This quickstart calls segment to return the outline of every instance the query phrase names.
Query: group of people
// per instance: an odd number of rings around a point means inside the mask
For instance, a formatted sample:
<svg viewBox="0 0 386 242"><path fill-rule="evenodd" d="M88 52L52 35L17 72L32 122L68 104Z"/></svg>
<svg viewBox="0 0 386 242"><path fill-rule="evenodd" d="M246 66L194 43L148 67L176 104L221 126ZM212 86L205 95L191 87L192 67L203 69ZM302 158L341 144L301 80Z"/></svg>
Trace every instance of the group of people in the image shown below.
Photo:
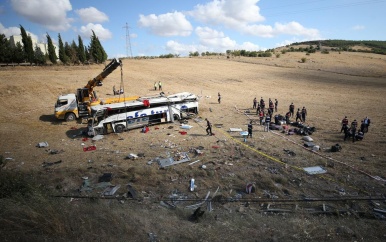
<svg viewBox="0 0 386 242"><path fill-rule="evenodd" d="M295 106L292 102L289 106L289 110L286 114L286 122L289 123L289 118L292 117L296 116L295 122L299 122L305 123L306 121L307 114L307 110L304 105L302 109L298 108L295 116L294 112L295 108Z"/></svg>
<svg viewBox="0 0 386 242"><path fill-rule="evenodd" d="M154 90L156 91L158 87L159 92L160 91L162 91L162 84L160 80L157 84L157 82L154 82Z"/></svg>
<svg viewBox="0 0 386 242"><path fill-rule="evenodd" d="M341 134L343 131L344 133L344 141L345 141L351 137L353 142L361 140L363 140L365 132L366 133L367 133L370 125L370 119L366 116L361 122L359 129L358 128L358 123L356 119L353 120L350 125L347 116L345 116L342 120Z"/></svg>
<svg viewBox="0 0 386 242"><path fill-rule="evenodd" d="M256 97L253 100L253 108L256 109L256 113L259 117L260 121L260 125L262 125L264 118L266 119L265 122L266 123L272 119L272 116L274 112L277 112L278 106L278 101L276 98L274 103L271 99L270 97L268 103L268 108L266 108L266 105L264 100L262 96L259 102ZM268 117L268 121L267 119Z"/></svg>

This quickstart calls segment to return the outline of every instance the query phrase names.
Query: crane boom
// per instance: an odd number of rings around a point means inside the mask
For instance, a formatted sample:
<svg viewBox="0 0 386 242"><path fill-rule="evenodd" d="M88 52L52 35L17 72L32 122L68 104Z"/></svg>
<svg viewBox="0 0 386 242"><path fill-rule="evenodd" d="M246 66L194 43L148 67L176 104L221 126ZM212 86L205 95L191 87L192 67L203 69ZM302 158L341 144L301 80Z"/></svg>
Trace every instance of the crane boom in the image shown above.
<svg viewBox="0 0 386 242"><path fill-rule="evenodd" d="M91 99L94 98L94 94L93 89L95 86L102 86L103 84L103 80L117 68L117 67L122 65L122 61L115 58L103 69L103 70L100 74L91 80L90 79L85 87L86 88L89 90L89 94Z"/></svg>

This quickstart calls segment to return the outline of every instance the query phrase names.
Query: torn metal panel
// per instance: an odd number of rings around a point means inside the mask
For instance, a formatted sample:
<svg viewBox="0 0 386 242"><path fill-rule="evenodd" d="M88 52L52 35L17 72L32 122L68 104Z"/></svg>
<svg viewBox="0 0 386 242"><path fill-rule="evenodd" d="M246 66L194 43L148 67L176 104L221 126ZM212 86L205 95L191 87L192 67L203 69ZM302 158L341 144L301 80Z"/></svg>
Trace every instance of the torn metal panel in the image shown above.
<svg viewBox="0 0 386 242"><path fill-rule="evenodd" d="M113 196L116 192L121 186L122 185L118 185L114 186L110 186L105 189L102 194L104 195L102 196Z"/></svg>
<svg viewBox="0 0 386 242"><path fill-rule="evenodd" d="M311 175L318 174L322 174L327 172L328 171L323 168L319 166L315 166L313 167L309 167L303 168L307 173Z"/></svg>
<svg viewBox="0 0 386 242"><path fill-rule="evenodd" d="M210 194L210 192L209 190L205 198L202 202L192 205L184 207L187 209L196 209L206 202L207 201Z"/></svg>

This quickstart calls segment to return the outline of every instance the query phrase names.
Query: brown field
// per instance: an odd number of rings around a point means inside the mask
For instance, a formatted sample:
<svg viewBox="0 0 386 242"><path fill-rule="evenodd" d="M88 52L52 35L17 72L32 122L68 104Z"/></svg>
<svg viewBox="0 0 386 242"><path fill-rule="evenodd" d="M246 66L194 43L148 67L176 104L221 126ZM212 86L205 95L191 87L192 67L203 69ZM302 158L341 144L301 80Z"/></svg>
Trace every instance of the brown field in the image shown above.
<svg viewBox="0 0 386 242"><path fill-rule="evenodd" d="M138 199L121 202L117 200L97 200L61 198L44 198L43 206L21 198L4 198L0 200L0 238L11 241L20 240L40 241L44 240L111 241L133 240L140 241L382 241L386 239L385 218L373 212L373 208L386 210L386 200L324 202L335 213L314 215L305 209L321 206L323 202L291 202L287 206L300 206L296 212L272 213L264 211L267 198L280 199L371 197L385 197L386 161L386 126L383 116L386 112L386 56L362 53L333 53L327 54L286 53L277 58L190 58L123 60L122 77L126 96L157 94L152 88L155 81L163 81L163 91L168 94L187 91L201 96L199 117L207 118L214 124L223 124L223 128L214 128L215 136L206 136L205 124L189 120L193 128L185 135L179 135L179 123L151 127L149 134L134 130L119 134L110 134L93 143L90 139L83 142L80 132L87 126L79 122L68 123L55 120L53 115L56 98L61 93L73 93L102 71L103 65L61 67L4 67L0 69L0 153L7 162L0 173L22 174L35 182L50 195L77 196L99 196L100 191L78 192L84 176L89 177L90 182L95 183L102 174L109 172L113 174L112 184L123 186L116 193L121 195L127 192L125 185L130 183L138 194ZM317 128L311 137L322 149L318 152L311 152L303 147L302 136L296 135L288 136L277 131L266 133L260 125L254 125L254 137L244 143L240 134L227 132L231 128L246 128L248 121L257 119L252 104L253 97L279 100L278 113L285 115L291 102L298 108L306 107L308 112L306 125ZM193 223L187 219L194 211L183 208L197 201L181 201L174 210L160 205L160 200L167 200L174 193L190 199L203 199L209 190L212 195L219 186L218 195L225 199L233 198L232 202L212 203L214 211L205 213L199 223ZM362 142L343 141L340 122L344 116L360 121L367 116L371 119L371 125ZM190 152L191 161L201 160L195 164L181 163L162 170L152 159L203 146L204 155L196 157ZM112 87L121 85L121 72L117 69L96 90L101 98L112 96ZM309 175L300 168L322 165L328 172L322 175ZM256 193L244 194L245 187L248 182L255 183ZM145 157L134 160L124 159L130 153L143 153ZM193 193L188 190L190 178L195 178L197 187ZM341 152L330 152L331 146L338 143L342 146ZM82 147L94 144L98 148L94 151L84 152ZM49 143L49 148L37 148L36 144L45 141ZM60 160L61 163L45 167L41 165ZM60 154L49 154L48 149L57 149ZM222 96L221 104L216 103L218 91ZM293 151L297 156L289 156L283 149ZM283 203L272 203L279 208L284 207ZM306 63L299 63L302 57L307 57ZM239 196L250 201L236 201ZM205 163L206 169L199 168ZM339 215L339 210L346 211Z"/></svg>

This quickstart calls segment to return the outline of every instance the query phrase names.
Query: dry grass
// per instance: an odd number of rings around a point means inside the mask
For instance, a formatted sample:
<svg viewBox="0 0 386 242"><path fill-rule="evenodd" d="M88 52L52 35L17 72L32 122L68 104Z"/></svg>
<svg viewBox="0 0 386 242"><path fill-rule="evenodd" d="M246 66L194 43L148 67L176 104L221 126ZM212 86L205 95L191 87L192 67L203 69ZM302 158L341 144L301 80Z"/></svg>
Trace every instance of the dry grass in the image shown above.
<svg viewBox="0 0 386 242"><path fill-rule="evenodd" d="M73 92L99 73L104 66L64 67L8 67L0 69L0 141L0 155L9 159L1 172L18 173L34 181L43 192L29 198L8 196L0 200L1 210L1 235L4 240L70 240L85 241L96 240L119 241L126 237L138 241L151 240L149 233L154 233L159 241L325 241L384 241L383 222L368 216L357 219L354 215L336 216L314 216L301 211L294 214L274 215L261 212L261 203L252 203L247 207L241 202L214 204L215 211L206 214L198 224L187 220L193 211L182 208L194 202L183 202L174 211L159 205L160 199L167 199L175 191L191 199L202 199L209 190L213 192L220 186L219 193L224 198L233 198L240 194L249 199L266 198L267 192L282 198L321 197L338 196L343 189L347 195L385 195L385 184L369 177L358 170L385 178L386 158L386 127L383 122L386 82L386 56L361 53L343 53L311 54L305 63L298 63L305 53L286 53L277 58L181 58L177 59L123 60L123 79L126 96L154 94L153 82L162 80L164 91L168 93L187 91L200 95L200 116L224 125L221 129L214 128L215 136L205 136L205 124L189 121L194 127L184 137L178 133L178 124L167 124L143 134L136 130L117 135L111 134L96 142L82 141L82 136L76 136L86 125L79 123L62 123L53 119L53 106L59 93ZM248 117L242 112L251 108L253 97L275 98L279 100L279 113L284 115L291 101L298 107L306 106L308 110L308 125L317 127L312 139L322 148L318 155L302 148L301 136L281 136L265 132L259 125L255 125L254 138L244 143L239 135L226 132L231 127L246 128L249 118L256 119L253 111ZM85 199L69 202L69 198L47 198L47 194L76 196L82 183L81 177L88 176L92 183L97 182L99 176L108 172L113 173L113 183L122 185L120 196L125 192L125 185L129 183L137 190L139 201L127 201L123 204L115 200L92 201ZM339 121L345 116L359 121L368 115L372 121L370 131L362 142L343 142ZM203 147L204 155L196 157L191 153L192 161L201 160L193 165L181 164L160 170L156 163L147 163L156 157L162 157L199 146ZM100 97L111 97L113 85L119 86L121 73L117 70L111 74L97 91ZM323 176L311 176L304 173L300 168L317 165L324 166L328 172ZM52 156L43 148L35 148L36 143L47 141L50 148L64 151ZM256 194L243 194L247 182L256 183ZM146 157L135 160L124 159L130 153L144 153ZM341 152L331 153L328 148L339 142L343 147ZM196 178L197 189L193 192L188 192L190 178ZM97 151L83 152L82 142L87 146L93 144L97 145ZM43 168L42 162L54 162L59 160L63 163ZM367 213L371 215L371 205L358 203ZM216 92L222 93L222 103L217 105ZM354 206L343 202L335 206L342 208ZM98 190L80 195L99 196ZM297 156L289 156L283 149L293 151ZM8 188L15 188L13 184L7 183ZM199 168L204 163L206 170ZM174 148L167 148L172 143Z"/></svg>

